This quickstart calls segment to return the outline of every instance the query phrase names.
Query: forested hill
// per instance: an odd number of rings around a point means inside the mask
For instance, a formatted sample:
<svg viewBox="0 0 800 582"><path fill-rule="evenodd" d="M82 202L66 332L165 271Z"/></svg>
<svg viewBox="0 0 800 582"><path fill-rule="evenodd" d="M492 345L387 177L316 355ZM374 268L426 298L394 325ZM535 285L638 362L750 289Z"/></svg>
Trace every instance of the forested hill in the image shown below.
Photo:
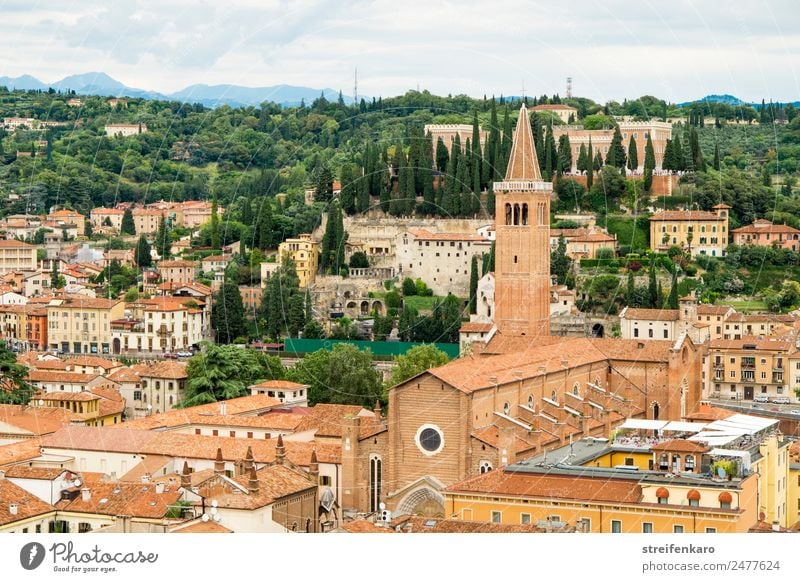
<svg viewBox="0 0 800 582"><path fill-rule="evenodd" d="M310 230L318 220L333 179L343 181L342 204L347 212L360 211L379 198L393 214L442 212L442 195L447 194L445 214L469 215L479 211L471 192L486 188L502 169L509 144L500 138L503 129L513 127L519 105L500 98L440 97L413 91L401 96L349 105L321 98L291 109L268 103L255 107L209 109L198 104L128 98L125 103L110 104L108 98L47 91L8 91L0 88L0 117L33 118L32 128L0 130L0 198L15 192L20 198L15 202L0 201L0 215L19 212L42 213L59 204L87 214L95 206L109 206L121 201L152 202L158 200L208 199L214 194L221 204L234 210L225 220L236 221L249 212L236 198L273 197L280 192L288 195L280 205L279 236ZM798 120L792 106L761 108L702 103L679 107L650 96L602 105L585 98L565 99L544 96L528 99L529 104L566 102L578 108L579 117L595 120L611 115L663 118L683 117L697 129L703 156L710 163L718 148L722 166L738 169L766 183L765 173L791 175L796 171ZM492 145L483 155L473 147L457 165L453 160L440 160L421 130L425 123L475 123L488 131ZM105 125L119 123L140 124L147 132L128 137L106 137ZM452 192L432 191L435 174L428 169L434 166L447 176L449 163L453 163ZM321 202L315 207L305 207L302 193L309 185L319 187ZM429 195L424 205L403 204L403 194ZM386 169L390 164L396 168L394 181ZM787 125L772 124L772 120L791 121ZM774 168L761 169L769 161L775 161ZM715 123L703 123L710 116Z"/></svg>

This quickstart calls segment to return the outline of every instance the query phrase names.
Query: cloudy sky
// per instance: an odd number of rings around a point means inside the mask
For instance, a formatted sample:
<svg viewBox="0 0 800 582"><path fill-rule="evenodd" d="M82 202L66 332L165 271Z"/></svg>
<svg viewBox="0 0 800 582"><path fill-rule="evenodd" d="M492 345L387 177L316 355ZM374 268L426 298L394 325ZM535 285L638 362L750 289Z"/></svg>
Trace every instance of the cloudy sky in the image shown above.
<svg viewBox="0 0 800 582"><path fill-rule="evenodd" d="M355 66L359 72L360 95L394 95L416 87L440 94L520 94L565 93L565 77L573 77L574 94L601 101L652 94L677 102L712 93L728 93L750 100L765 98L780 101L800 99L800 6L796 0L500 0L489 2L418 0L244 0L74 1L0 0L0 76L30 74L48 83L70 74L101 70L129 86L168 93L195 83L261 86L281 83L339 89L351 95Z"/></svg>

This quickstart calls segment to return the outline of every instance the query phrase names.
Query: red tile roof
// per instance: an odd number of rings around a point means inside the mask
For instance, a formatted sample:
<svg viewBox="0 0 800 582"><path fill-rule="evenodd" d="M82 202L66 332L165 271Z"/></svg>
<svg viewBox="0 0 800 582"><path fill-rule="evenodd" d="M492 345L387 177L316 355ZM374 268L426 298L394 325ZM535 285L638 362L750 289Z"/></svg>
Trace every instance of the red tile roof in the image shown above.
<svg viewBox="0 0 800 582"><path fill-rule="evenodd" d="M9 524L52 512L54 508L40 499L19 486L6 479L0 480L0 526L4 526ZM16 506L16 515L12 514L11 509L12 504Z"/></svg>

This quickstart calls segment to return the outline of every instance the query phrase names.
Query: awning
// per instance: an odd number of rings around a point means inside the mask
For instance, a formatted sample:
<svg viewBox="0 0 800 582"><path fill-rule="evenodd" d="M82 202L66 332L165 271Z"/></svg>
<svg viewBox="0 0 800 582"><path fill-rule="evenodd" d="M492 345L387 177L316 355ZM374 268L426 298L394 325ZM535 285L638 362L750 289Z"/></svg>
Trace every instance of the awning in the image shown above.
<svg viewBox="0 0 800 582"><path fill-rule="evenodd" d="M666 421L661 421L642 419L628 419L618 428L625 429L654 430L660 430L669 423Z"/></svg>
<svg viewBox="0 0 800 582"><path fill-rule="evenodd" d="M662 429L666 431L685 432L691 432L695 433L700 432L708 426L704 423L693 423L689 422L671 421Z"/></svg>
<svg viewBox="0 0 800 582"><path fill-rule="evenodd" d="M715 421L707 425L706 429L725 431L739 431L743 434L753 434L767 429L778 424L780 420L741 414L736 414L725 419Z"/></svg>
<svg viewBox="0 0 800 582"><path fill-rule="evenodd" d="M711 450L709 454L713 456L732 457L740 458L742 461L742 466L744 470L749 470L751 463L751 455L748 451L732 450L715 448Z"/></svg>

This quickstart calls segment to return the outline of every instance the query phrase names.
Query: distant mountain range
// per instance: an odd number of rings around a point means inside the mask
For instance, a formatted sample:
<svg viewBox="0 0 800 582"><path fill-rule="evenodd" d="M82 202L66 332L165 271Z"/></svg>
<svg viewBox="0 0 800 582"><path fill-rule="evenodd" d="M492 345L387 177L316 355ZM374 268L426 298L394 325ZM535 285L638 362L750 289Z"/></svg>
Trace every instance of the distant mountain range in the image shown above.
<svg viewBox="0 0 800 582"><path fill-rule="evenodd" d="M323 93L328 100L337 100L339 92L330 88L320 89L299 86L281 85L258 87L247 87L227 84L210 86L201 84L192 85L174 93L167 94L130 87L101 72L91 72L82 74L68 76L54 83L45 83L28 74L13 78L5 76L0 77L0 86L21 90L47 90L51 88L62 91L73 90L78 94L168 100L203 104L208 107L227 105L234 107L251 105L256 106L265 101L269 101L285 106L298 106L303 99L309 105ZM352 96L342 95L345 103L353 103Z"/></svg>

